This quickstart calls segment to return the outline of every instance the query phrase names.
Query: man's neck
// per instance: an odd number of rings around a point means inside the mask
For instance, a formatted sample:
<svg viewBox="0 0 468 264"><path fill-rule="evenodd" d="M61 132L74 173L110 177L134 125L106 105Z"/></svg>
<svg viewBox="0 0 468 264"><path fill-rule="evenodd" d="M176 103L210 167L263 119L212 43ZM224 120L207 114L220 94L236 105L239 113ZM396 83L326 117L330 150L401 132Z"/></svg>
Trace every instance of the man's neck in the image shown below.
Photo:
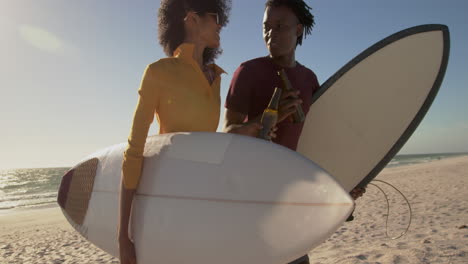
<svg viewBox="0 0 468 264"><path fill-rule="evenodd" d="M270 54L269 57L272 59L273 63L283 68L293 68L296 66L295 53L291 53L293 54L290 54L282 56L274 57Z"/></svg>

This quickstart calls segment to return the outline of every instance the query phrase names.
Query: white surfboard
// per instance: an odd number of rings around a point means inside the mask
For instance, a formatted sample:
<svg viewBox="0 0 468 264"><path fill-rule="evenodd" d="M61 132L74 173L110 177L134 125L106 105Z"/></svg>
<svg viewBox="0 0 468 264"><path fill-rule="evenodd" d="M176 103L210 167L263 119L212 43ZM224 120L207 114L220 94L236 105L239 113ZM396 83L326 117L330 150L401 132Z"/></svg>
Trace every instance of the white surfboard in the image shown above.
<svg viewBox="0 0 468 264"><path fill-rule="evenodd" d="M352 210L353 202L345 190L328 173L300 154L278 145L260 139L230 134L201 132L158 135L148 138L144 154L145 158L143 172L133 207L131 231L135 244L139 264L217 263L232 264L246 263L267 264L285 264L305 254L332 234L345 220ZM64 176L60 187L58 201L69 222L86 238L97 246L113 255L118 257L117 233L120 177L123 152L126 144L120 144L91 155Z"/></svg>
<svg viewBox="0 0 468 264"><path fill-rule="evenodd" d="M424 117L435 97L442 82L447 67L449 52L449 31L445 25L423 25L404 30L388 37L369 48L352 60L324 83L315 95L299 141L297 150L334 176L348 192L358 185L363 186L370 182L392 159L408 139Z"/></svg>

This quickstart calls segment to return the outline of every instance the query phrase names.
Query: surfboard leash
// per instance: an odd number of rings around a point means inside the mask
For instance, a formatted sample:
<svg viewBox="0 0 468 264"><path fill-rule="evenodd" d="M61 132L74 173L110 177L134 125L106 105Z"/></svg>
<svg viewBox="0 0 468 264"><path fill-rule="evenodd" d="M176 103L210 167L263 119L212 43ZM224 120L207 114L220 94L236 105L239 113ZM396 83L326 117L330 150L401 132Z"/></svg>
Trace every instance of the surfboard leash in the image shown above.
<svg viewBox="0 0 468 264"><path fill-rule="evenodd" d="M387 195L382 188L375 184L371 183L368 185L372 185L378 189L384 196L386 200L387 204L386 228L386 236L391 239L394 240L398 239L405 235L408 231L410 227L412 219L412 209L410 203L404 194L394 186L391 184L387 182L380 180L373 180L373 182L380 182L385 184L391 187L399 193L404 199L409 208L410 216L408 224L406 228L400 235L393 237L390 236L388 232L388 223L390 212L390 205L389 200Z"/></svg>

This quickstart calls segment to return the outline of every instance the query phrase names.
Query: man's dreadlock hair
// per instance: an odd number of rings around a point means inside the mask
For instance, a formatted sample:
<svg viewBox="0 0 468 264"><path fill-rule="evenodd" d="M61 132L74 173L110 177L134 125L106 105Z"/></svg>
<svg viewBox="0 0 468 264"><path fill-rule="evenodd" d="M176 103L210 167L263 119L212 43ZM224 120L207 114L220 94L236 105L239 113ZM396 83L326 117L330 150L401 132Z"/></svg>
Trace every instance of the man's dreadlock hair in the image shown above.
<svg viewBox="0 0 468 264"><path fill-rule="evenodd" d="M174 52L180 44L182 44L185 38L184 18L188 11L194 11L201 15L203 15L210 12L219 14L220 24L222 27L226 26L229 21L229 15L231 8L231 0L162 0L160 6L158 13L158 25L159 35L158 33L159 42L163 48L167 56L172 56ZM203 55L203 64L207 64L212 63L217 56L223 51L218 48L205 48Z"/></svg>
<svg viewBox="0 0 468 264"><path fill-rule="evenodd" d="M307 5L303 0L268 0L265 5L265 8L270 7L279 7L283 6L288 8L295 14L299 21L299 23L303 25L304 31L302 35L297 38L296 46L302 44L302 39L311 34L312 29L315 23L314 17L311 13L312 8Z"/></svg>

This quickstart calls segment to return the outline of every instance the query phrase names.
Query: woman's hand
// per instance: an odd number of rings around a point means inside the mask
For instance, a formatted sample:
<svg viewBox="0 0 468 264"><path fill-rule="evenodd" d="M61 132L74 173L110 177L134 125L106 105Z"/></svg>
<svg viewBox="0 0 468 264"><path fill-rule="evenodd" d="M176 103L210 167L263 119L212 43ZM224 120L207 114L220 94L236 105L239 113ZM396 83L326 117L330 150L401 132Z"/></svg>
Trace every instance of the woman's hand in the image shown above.
<svg viewBox="0 0 468 264"><path fill-rule="evenodd" d="M133 199L136 191L135 189L128 189L124 187L123 180L123 175L122 177L120 199L119 223L118 226L118 236L120 259L122 264L135 264L137 263L134 243L129 239L129 231L128 233L129 226L129 222L132 204Z"/></svg>
<svg viewBox="0 0 468 264"><path fill-rule="evenodd" d="M128 235L119 235L119 243L120 263L123 264L137 264L136 257L135 248L134 244L128 237Z"/></svg>

